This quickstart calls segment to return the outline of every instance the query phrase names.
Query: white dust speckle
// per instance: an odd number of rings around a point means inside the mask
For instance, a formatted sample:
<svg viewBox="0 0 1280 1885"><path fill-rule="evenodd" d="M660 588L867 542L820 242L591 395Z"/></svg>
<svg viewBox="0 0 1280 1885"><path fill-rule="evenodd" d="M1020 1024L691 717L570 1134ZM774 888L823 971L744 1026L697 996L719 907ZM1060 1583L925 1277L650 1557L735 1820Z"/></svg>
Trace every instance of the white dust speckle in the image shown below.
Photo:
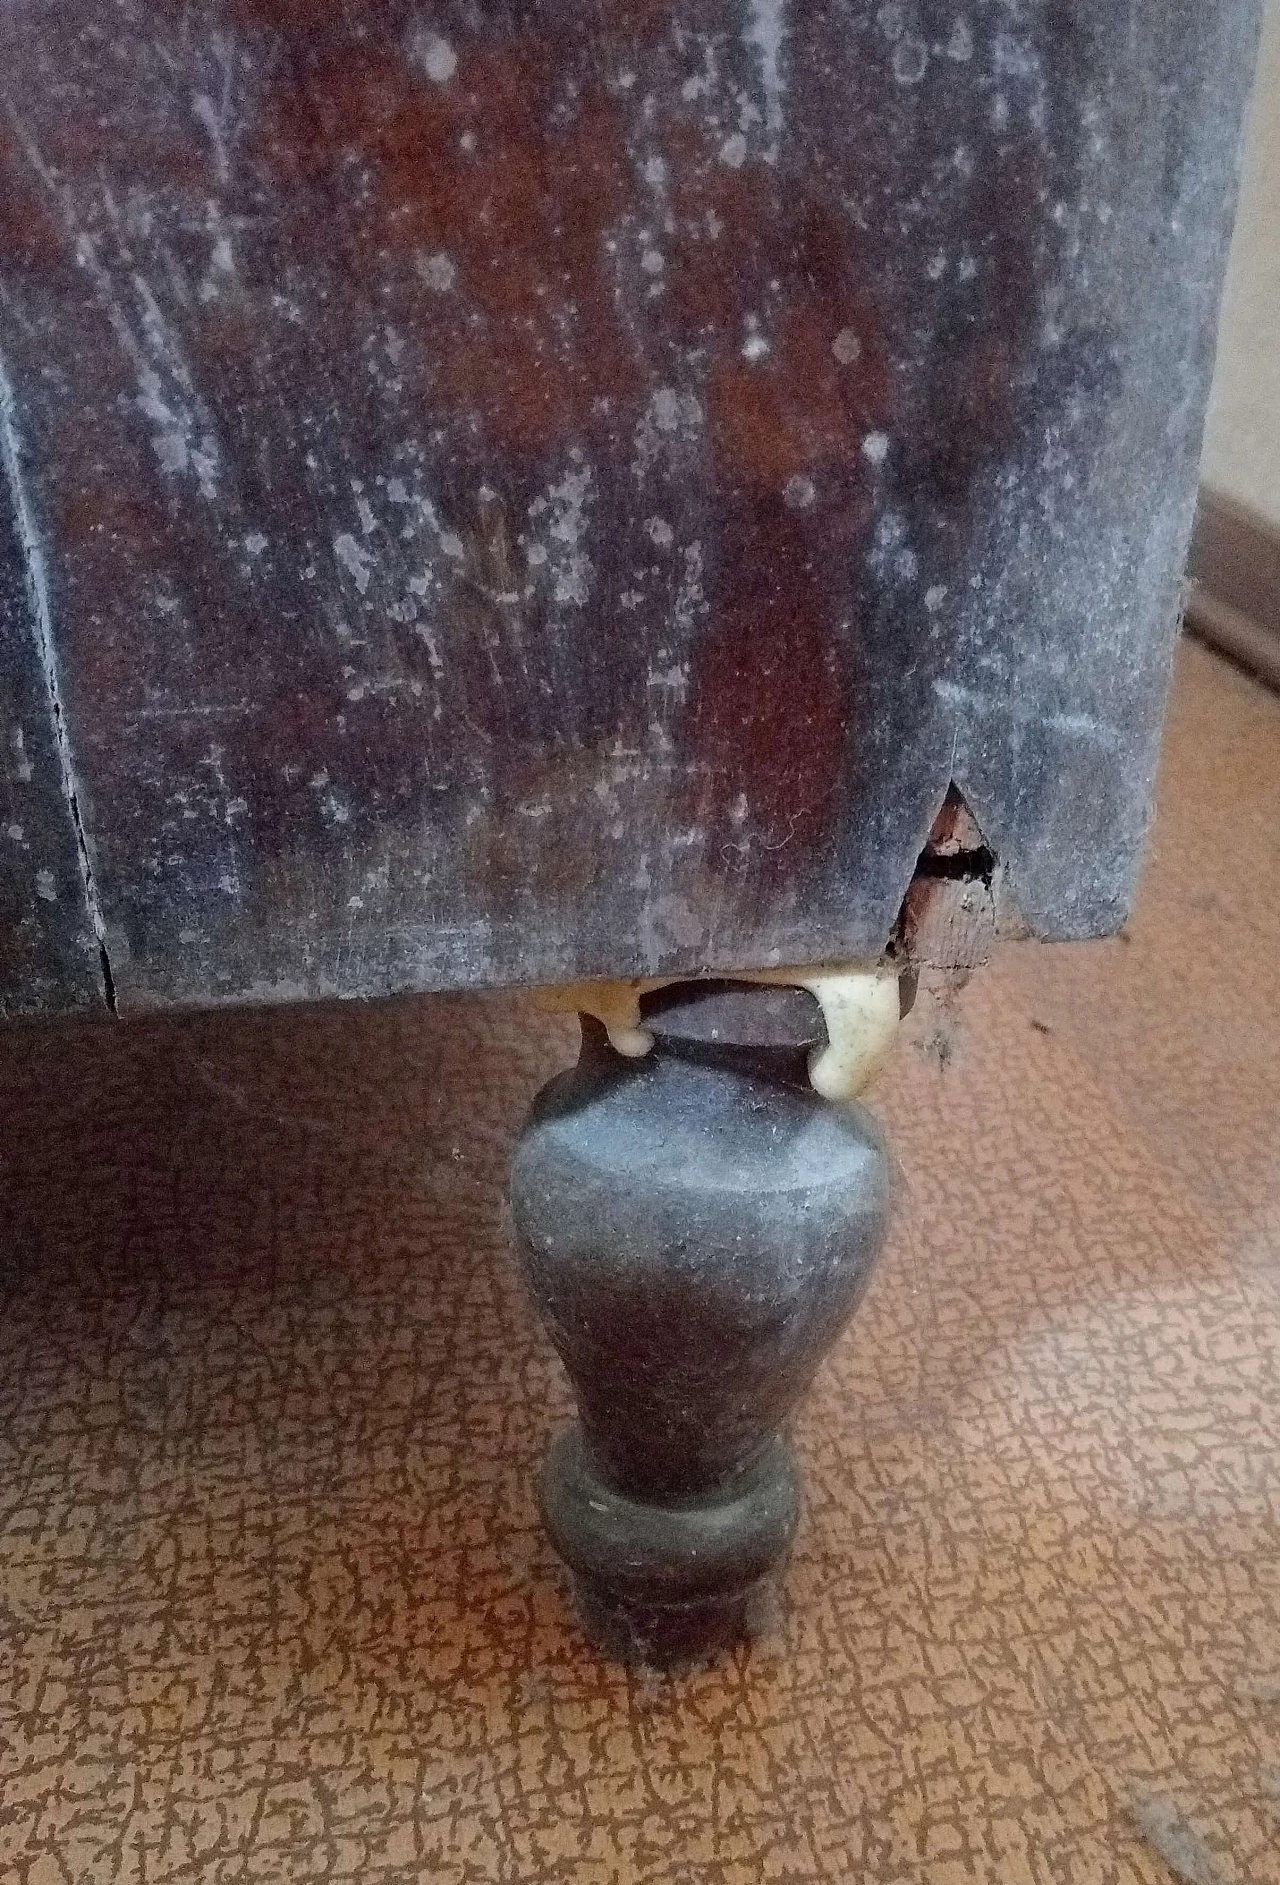
<svg viewBox="0 0 1280 1885"><path fill-rule="evenodd" d="M741 168L745 161L747 152L747 144L745 136L741 133L735 133L726 138L720 149L720 161L730 168L736 169Z"/></svg>
<svg viewBox="0 0 1280 1885"><path fill-rule="evenodd" d="M997 34L993 48L993 68L996 74L1024 80L1035 80L1039 75L1040 68L1037 54L1029 44L1006 32Z"/></svg>
<svg viewBox="0 0 1280 1885"><path fill-rule="evenodd" d="M699 618L707 614L707 605L702 586L703 556L701 542L695 541L686 546L684 553L684 573L672 608L673 620L685 635L692 632Z"/></svg>
<svg viewBox="0 0 1280 1885"><path fill-rule="evenodd" d="M667 448L666 441L670 439L674 448L680 436L691 441L705 423L705 416L697 397L691 393L683 393L670 386L661 386L652 394L646 411L635 429L633 469L641 477Z"/></svg>
<svg viewBox="0 0 1280 1885"><path fill-rule="evenodd" d="M457 68L457 55L449 41L439 33L429 28L419 27L412 36L409 55L431 81L443 85L453 78Z"/></svg>
<svg viewBox="0 0 1280 1885"><path fill-rule="evenodd" d="M55 879L52 871L48 869L41 869L36 873L35 884L37 895L43 900L51 902L57 901L58 895Z"/></svg>
<svg viewBox="0 0 1280 1885"><path fill-rule="evenodd" d="M877 11L877 22L884 36L892 42L896 42L900 38L905 26L906 9L901 0L887 0Z"/></svg>
<svg viewBox="0 0 1280 1885"><path fill-rule="evenodd" d="M941 279L947 269L947 258L945 253L938 252L931 257L926 266L926 272L928 279L935 282Z"/></svg>
<svg viewBox="0 0 1280 1885"><path fill-rule="evenodd" d="M890 442L886 433L874 431L864 437L861 449L864 456L874 465L879 466L884 463L888 454Z"/></svg>
<svg viewBox="0 0 1280 1885"><path fill-rule="evenodd" d="M771 350L767 338L759 331L758 318L753 315L748 317L748 333L741 350L742 357L748 361L754 363L767 357Z"/></svg>
<svg viewBox="0 0 1280 1885"><path fill-rule="evenodd" d="M587 507L593 496L593 474L589 465L577 461L558 483L548 488L548 498L555 512L548 534L557 548L552 551L551 567L554 600L580 607L589 601L593 570L591 560L582 545L587 533ZM574 453L574 458L580 461L581 453Z"/></svg>
<svg viewBox="0 0 1280 1885"><path fill-rule="evenodd" d="M11 823L7 828L7 835L13 842L22 842L24 838L24 827L19 823Z"/></svg>
<svg viewBox="0 0 1280 1885"><path fill-rule="evenodd" d="M767 162L777 162L779 134L782 128L784 85L782 70L782 53L786 35L785 0L748 0L749 19L744 35L745 41L756 49L759 56L765 107L765 124L772 143L765 154Z"/></svg>
<svg viewBox="0 0 1280 1885"><path fill-rule="evenodd" d="M268 538L260 532L252 532L243 539L243 546L247 554L253 557L259 556L268 544Z"/></svg>
<svg viewBox="0 0 1280 1885"><path fill-rule="evenodd" d="M652 907L651 928L653 933L662 938L666 947L674 946L686 950L696 949L703 944L705 937L704 925L686 899L674 894L670 894L657 898Z"/></svg>
<svg viewBox="0 0 1280 1885"><path fill-rule="evenodd" d="M375 558L349 533L343 532L334 539L334 553L350 574L360 594L364 594L368 587L371 572L375 565Z"/></svg>
<svg viewBox="0 0 1280 1885"><path fill-rule="evenodd" d="M198 431L208 423L187 367L145 282L138 289L144 305L144 331L147 345L154 350L168 377L163 380L157 367L138 360L138 406L157 429L152 436L153 447L162 471L178 473L193 470L203 498L215 498L219 456L211 430ZM137 353L137 344L129 336L129 349Z"/></svg>
<svg viewBox="0 0 1280 1885"><path fill-rule="evenodd" d="M437 293L446 293L455 286L457 275L456 267L452 259L443 251L432 254L419 253L415 260L415 270L427 286Z"/></svg>
<svg viewBox="0 0 1280 1885"><path fill-rule="evenodd" d="M901 86L912 86L919 83L924 77L928 62L928 50L923 40L913 35L907 35L900 39L893 50L892 67L895 79Z"/></svg>
<svg viewBox="0 0 1280 1885"><path fill-rule="evenodd" d="M643 174L646 182L654 188L661 188L666 181L667 173L667 167L662 155L653 155L648 158L643 167Z"/></svg>
<svg viewBox="0 0 1280 1885"><path fill-rule="evenodd" d="M662 273L665 265L663 256L659 250L651 247L644 250L641 257L641 268L649 275L656 276Z"/></svg>
<svg viewBox="0 0 1280 1885"><path fill-rule="evenodd" d="M961 16L954 23L946 48L947 57L958 63L964 63L971 59L974 48L972 32L966 20Z"/></svg>
<svg viewBox="0 0 1280 1885"><path fill-rule="evenodd" d="M681 87L681 98L688 103L692 103L711 94L717 81L718 63L715 41L705 37L702 42L703 58L703 72L686 77Z"/></svg>
<svg viewBox="0 0 1280 1885"><path fill-rule="evenodd" d="M196 93L192 99L192 114L202 125L209 137L213 150L217 174L220 181L225 182L229 175L229 161L224 116L229 102L229 69L223 65L223 106L221 110L211 97L203 93Z"/></svg>
<svg viewBox="0 0 1280 1885"><path fill-rule="evenodd" d="M652 406L654 421L660 431L668 433L675 431L680 421L680 405L678 393L670 387L660 387L653 395Z"/></svg>
<svg viewBox="0 0 1280 1885"><path fill-rule="evenodd" d="M937 584L932 586L926 591L924 599L926 609L931 613L936 612L942 605L948 593L947 585Z"/></svg>
<svg viewBox="0 0 1280 1885"><path fill-rule="evenodd" d="M653 516L647 520L645 527L648 534L653 543L659 547L666 548L672 544L674 535L671 525L664 519L658 516Z"/></svg>
<svg viewBox="0 0 1280 1885"><path fill-rule="evenodd" d="M812 479L801 474L794 474L787 480L783 494L785 503L789 509L806 509L815 502L816 489Z"/></svg>
<svg viewBox="0 0 1280 1885"><path fill-rule="evenodd" d="M832 343L831 351L837 361L842 365L850 365L857 361L862 352L860 339L852 327L844 327L836 336Z"/></svg>
<svg viewBox="0 0 1280 1885"><path fill-rule="evenodd" d="M152 442L160 467L163 471L178 473L186 470L189 462L188 446L179 432L163 432L153 435Z"/></svg>

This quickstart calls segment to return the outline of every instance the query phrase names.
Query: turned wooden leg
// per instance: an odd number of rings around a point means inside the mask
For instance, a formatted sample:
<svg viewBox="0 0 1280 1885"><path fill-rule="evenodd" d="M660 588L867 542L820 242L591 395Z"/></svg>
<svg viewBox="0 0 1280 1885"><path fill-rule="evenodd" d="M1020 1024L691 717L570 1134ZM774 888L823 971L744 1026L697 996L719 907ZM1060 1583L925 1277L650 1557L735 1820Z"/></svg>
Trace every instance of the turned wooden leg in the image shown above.
<svg viewBox="0 0 1280 1885"><path fill-rule="evenodd" d="M701 982L677 984L647 998L642 1017L654 1047L640 1059L616 1053L602 1024L584 1014L581 1059L539 1094L513 1160L511 1195L516 1236L529 1286L576 1389L581 1422L552 1445L542 1476L542 1511L554 1543L573 1571L582 1620L606 1651L633 1660L672 1662L703 1655L746 1632L754 1602L789 1550L802 1507L798 1471L782 1426L864 1291L881 1244L888 1205L888 1166L880 1131L864 1107L821 1099L808 1080L808 1057L826 1041L821 1011L812 996L796 988Z"/></svg>

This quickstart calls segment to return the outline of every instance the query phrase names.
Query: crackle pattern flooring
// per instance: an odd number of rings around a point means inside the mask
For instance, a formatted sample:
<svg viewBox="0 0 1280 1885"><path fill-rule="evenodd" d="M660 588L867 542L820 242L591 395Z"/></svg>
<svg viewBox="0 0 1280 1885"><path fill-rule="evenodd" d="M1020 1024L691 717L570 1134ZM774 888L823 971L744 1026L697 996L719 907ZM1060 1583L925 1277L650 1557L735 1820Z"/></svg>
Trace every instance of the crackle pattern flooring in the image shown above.
<svg viewBox="0 0 1280 1885"><path fill-rule="evenodd" d="M1011 949L948 1011L923 1002L875 1099L902 1161L897 1229L866 1308L841 1343L798 1427L812 1498L772 1637L694 1674L660 1677L601 1665L579 1640L531 1503L535 1461L568 1408L564 1383L521 1297L499 1222L504 1159L531 1090L567 1055L572 1029L505 997L12 1032L0 1041L0 1879L15 1885L266 1885L267 1881L729 1885L844 1879L878 1885L1141 1885L1280 1881L1280 702L1193 645L1182 649L1151 858L1130 936L1098 946Z"/></svg>

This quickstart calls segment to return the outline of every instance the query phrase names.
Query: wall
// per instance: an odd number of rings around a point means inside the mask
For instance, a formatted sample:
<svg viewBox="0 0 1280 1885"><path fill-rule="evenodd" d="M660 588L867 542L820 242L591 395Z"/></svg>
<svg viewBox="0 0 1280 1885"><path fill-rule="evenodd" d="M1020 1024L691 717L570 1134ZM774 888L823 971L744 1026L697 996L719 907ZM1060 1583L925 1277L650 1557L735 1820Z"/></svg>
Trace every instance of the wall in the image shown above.
<svg viewBox="0 0 1280 1885"><path fill-rule="evenodd" d="M1267 0L1261 56L1249 124L1238 217L1227 280L1218 355L1202 461L1202 482L1214 492L1246 506L1280 532L1280 0Z"/></svg>

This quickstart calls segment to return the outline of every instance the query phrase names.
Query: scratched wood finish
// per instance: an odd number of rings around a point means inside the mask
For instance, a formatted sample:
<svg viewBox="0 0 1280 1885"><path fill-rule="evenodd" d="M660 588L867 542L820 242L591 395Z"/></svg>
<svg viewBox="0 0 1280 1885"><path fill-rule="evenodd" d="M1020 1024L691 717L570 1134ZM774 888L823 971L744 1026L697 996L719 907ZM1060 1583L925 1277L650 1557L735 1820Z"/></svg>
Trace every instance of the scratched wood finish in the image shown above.
<svg viewBox="0 0 1280 1885"><path fill-rule="evenodd" d="M99 947L88 902L74 813L64 786L66 772L59 750L60 727L55 709L58 677L50 671L47 629L42 622L42 566L38 550L33 554L23 496L23 465L14 450L11 405L6 385L0 379L0 1019L61 1008L106 1010Z"/></svg>
<svg viewBox="0 0 1280 1885"><path fill-rule="evenodd" d="M120 1006L337 994L759 964L881 949L949 780L958 781L1034 933L1085 937L1122 920L1141 852L1256 23L1254 0L622 0L309 6L296 0L8 0L0 121L0 325L65 704L67 774L49 804L74 793ZM22 955L5 961L19 992L47 989ZM72 950L61 1000L74 1000L81 957Z"/></svg>

